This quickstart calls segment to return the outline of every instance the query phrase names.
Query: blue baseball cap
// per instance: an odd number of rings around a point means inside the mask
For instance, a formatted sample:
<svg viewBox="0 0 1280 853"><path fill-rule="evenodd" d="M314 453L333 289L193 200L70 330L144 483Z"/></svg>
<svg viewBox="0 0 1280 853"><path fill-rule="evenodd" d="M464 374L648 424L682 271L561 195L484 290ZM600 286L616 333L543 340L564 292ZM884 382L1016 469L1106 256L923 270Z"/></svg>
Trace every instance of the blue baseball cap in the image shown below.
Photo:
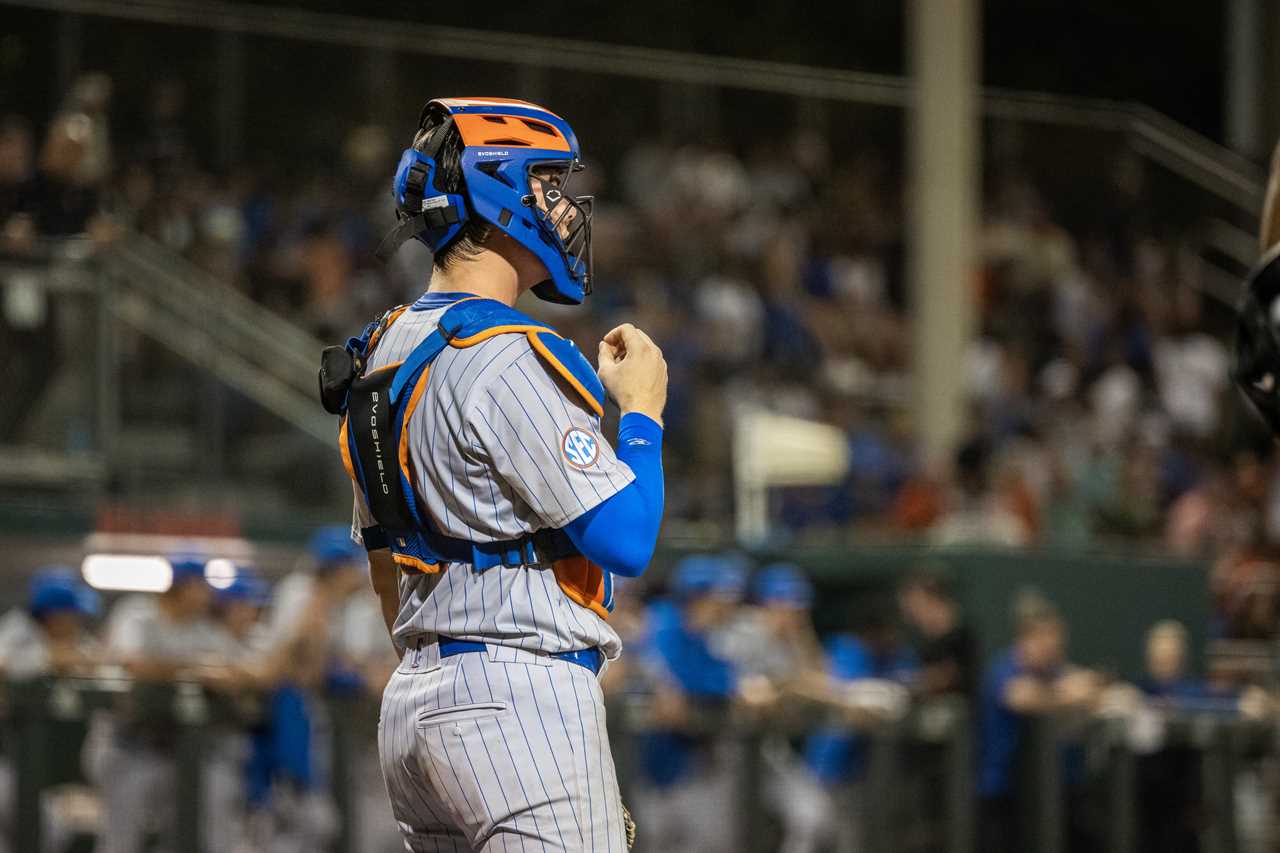
<svg viewBox="0 0 1280 853"><path fill-rule="evenodd" d="M736 600L740 599L744 593L748 568L747 561L739 555L726 553L722 554L697 554L684 557L674 567L670 587L674 596L682 600L686 600L707 596Z"/></svg>
<svg viewBox="0 0 1280 853"><path fill-rule="evenodd" d="M243 566L237 566L237 573L233 582L228 586L217 591L216 599L219 604L224 604L232 602L245 602L258 607L264 607L269 604L271 596L270 585L250 568Z"/></svg>
<svg viewBox="0 0 1280 853"><path fill-rule="evenodd" d="M308 548L318 570L327 570L344 564L353 563L359 564L362 560L364 551L361 546L352 540L350 529L339 524L320 528L311 537Z"/></svg>
<svg viewBox="0 0 1280 853"><path fill-rule="evenodd" d="M100 601L98 593L82 581L74 569L64 566L47 566L37 570L29 586L27 607L29 612L37 618L56 612L75 612L90 618L98 613Z"/></svg>
<svg viewBox="0 0 1280 853"><path fill-rule="evenodd" d="M184 583L197 580L203 583L207 583L205 569L208 561L206 557L195 553L186 552L169 555L168 559L171 569L171 587L176 587Z"/></svg>
<svg viewBox="0 0 1280 853"><path fill-rule="evenodd" d="M808 608L813 604L814 592L812 584L799 567L789 563L775 563L761 569L754 579L753 588L755 598L759 603L767 605L782 605L803 608Z"/></svg>

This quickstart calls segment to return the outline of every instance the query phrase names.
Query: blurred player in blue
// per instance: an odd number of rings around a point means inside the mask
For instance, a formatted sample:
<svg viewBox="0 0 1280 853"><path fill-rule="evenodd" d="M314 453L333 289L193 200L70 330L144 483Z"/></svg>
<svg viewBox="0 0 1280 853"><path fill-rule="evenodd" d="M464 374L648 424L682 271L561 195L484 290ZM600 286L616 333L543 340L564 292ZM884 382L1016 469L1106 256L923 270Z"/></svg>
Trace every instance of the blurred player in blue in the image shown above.
<svg viewBox="0 0 1280 853"><path fill-rule="evenodd" d="M786 563L775 563L758 570L751 582L751 598L755 606L740 609L735 617L715 638L713 645L732 661L741 673L767 677L778 691L785 692L787 683L805 679L822 670L822 649L812 623L811 610L814 598L813 585L798 566Z"/></svg>
<svg viewBox="0 0 1280 853"><path fill-rule="evenodd" d="M303 565L278 582L267 622L266 645L282 659L276 670L276 685L270 696L271 725L255 744L255 775L269 779L270 827L255 826L255 838L271 838L271 850L303 851L325 846L337 830L337 814L330 790L329 758L330 728L324 697L338 642L343 611L356 594L364 591L367 578L364 550L351 541L346 527L332 526L319 528L311 537Z"/></svg>
<svg viewBox="0 0 1280 853"><path fill-rule="evenodd" d="M227 585L215 590L212 611L214 622L226 651L228 671L224 689L254 691L268 687L273 677L273 659L263 631L262 615L270 601L270 586L248 565L236 565L234 579ZM246 817L248 810L248 768L251 751L250 737L239 722L229 721L213 726L203 765L204 802L217 818L208 822L210 835L203 838L207 849L213 851L239 851L248 843Z"/></svg>
<svg viewBox="0 0 1280 853"><path fill-rule="evenodd" d="M839 634L829 640L826 647L827 677L817 690L805 689L811 699L827 710L827 724L806 739L802 764L781 789L780 801L784 820L783 853L811 853L833 844L837 853L851 853L861 849L864 800L862 786L866 769L866 740L856 730L902 714L909 699L904 684L913 677L916 662L898 640L896 628L879 610L867 616L857 634Z"/></svg>
<svg viewBox="0 0 1280 853"><path fill-rule="evenodd" d="M1102 686L1097 674L1071 666L1066 657L1067 628L1052 605L1035 594L1026 594L1015 606L1015 639L1012 647L998 654L984 678L979 698L978 794L980 803L979 849L996 853L1028 850L1020 821L1025 811L1017 771L1019 759L1028 741L1028 722L1039 715L1089 711L1098 700ZM1086 849L1079 808L1070 808L1083 773L1083 758L1076 749L1063 748L1063 778L1068 797L1067 822L1073 838L1072 849Z"/></svg>
<svg viewBox="0 0 1280 853"><path fill-rule="evenodd" d="M643 646L644 666L654 684L652 730L638 737L643 786L637 797L642 846L650 851L696 850L705 853L736 850L741 840L734 837L739 822L726 817L736 811L735 782L739 759L733 741L716 734L733 704L762 705L773 699L766 682L741 675L731 661L713 648L713 636L733 619L739 608L746 587L746 562L732 555L697 555L684 558L674 569L670 585L670 598L650 605L649 634Z"/></svg>
<svg viewBox="0 0 1280 853"><path fill-rule="evenodd" d="M99 612L98 594L82 582L74 569L61 566L49 566L37 570L30 584L25 605L7 612L0 620L0 672L6 679L21 680L56 675L82 673L95 663L97 646L87 631L87 622ZM8 851L13 829L13 808L16 794L14 769L7 757L0 759L0 853ZM69 840L67 833L54 815L45 796L40 807L45 851L61 850Z"/></svg>
<svg viewBox="0 0 1280 853"><path fill-rule="evenodd" d="M214 591L205 578L206 559L196 554L170 556L171 580L169 588L144 605L130 601L128 619L117 620L109 648L138 682L191 681L222 689L232 681L231 651L225 634L211 617ZM105 724L96 720L85 748L87 775L97 783L102 796L104 820L98 850L107 853L136 853L152 831L167 840L174 831L172 791L176 782L176 730L121 714ZM227 840L225 814L219 811L219 801L207 797L202 810L203 819L202 838Z"/></svg>
<svg viewBox="0 0 1280 853"><path fill-rule="evenodd" d="M22 679L77 671L92 663L94 645L86 631L86 623L98 613L100 603L98 594L81 581L77 572L69 567L49 566L37 571L31 582L25 607L13 609L0 618L0 672L9 679Z"/></svg>

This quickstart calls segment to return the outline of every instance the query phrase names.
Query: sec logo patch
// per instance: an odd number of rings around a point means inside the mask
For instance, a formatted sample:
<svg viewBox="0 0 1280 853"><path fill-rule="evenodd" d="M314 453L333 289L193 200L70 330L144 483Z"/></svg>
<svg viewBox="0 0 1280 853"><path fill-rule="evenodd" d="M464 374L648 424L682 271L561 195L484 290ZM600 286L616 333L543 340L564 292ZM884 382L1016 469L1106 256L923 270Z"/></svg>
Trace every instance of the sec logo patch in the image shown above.
<svg viewBox="0 0 1280 853"><path fill-rule="evenodd" d="M562 453L566 462L575 468L584 469L589 467L597 461L599 453L599 443L595 435L584 429L574 428L567 431L562 438Z"/></svg>

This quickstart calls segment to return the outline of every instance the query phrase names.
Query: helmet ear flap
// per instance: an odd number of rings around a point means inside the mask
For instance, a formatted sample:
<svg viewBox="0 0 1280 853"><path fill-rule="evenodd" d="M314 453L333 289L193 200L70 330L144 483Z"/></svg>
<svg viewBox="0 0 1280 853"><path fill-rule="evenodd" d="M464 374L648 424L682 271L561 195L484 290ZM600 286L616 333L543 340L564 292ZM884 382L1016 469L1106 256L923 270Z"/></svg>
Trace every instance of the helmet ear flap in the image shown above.
<svg viewBox="0 0 1280 853"><path fill-rule="evenodd" d="M468 218L467 205L462 195L455 193L444 193L437 185L437 166L435 155L446 132L447 128L434 135L426 150L407 148L403 153L393 181L393 191L399 224L386 235L376 251L377 258L385 262L409 239L417 238L433 251L437 252L454 238Z"/></svg>
<svg viewBox="0 0 1280 853"><path fill-rule="evenodd" d="M404 151L395 176L393 185L398 211L410 215L420 212L428 181L433 180L435 168L434 161L424 157L416 149L410 148Z"/></svg>

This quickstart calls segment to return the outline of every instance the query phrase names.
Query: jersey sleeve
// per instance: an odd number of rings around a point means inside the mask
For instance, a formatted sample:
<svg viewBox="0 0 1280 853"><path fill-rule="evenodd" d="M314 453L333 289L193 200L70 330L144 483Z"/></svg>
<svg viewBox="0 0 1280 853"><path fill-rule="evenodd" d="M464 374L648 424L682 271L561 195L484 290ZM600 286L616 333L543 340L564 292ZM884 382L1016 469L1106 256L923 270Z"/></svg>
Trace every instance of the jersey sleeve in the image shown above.
<svg viewBox="0 0 1280 853"><path fill-rule="evenodd" d="M550 527L562 527L603 502L633 481L635 475L601 434L600 420L563 381L553 376L531 348L472 394L465 421L473 452Z"/></svg>

